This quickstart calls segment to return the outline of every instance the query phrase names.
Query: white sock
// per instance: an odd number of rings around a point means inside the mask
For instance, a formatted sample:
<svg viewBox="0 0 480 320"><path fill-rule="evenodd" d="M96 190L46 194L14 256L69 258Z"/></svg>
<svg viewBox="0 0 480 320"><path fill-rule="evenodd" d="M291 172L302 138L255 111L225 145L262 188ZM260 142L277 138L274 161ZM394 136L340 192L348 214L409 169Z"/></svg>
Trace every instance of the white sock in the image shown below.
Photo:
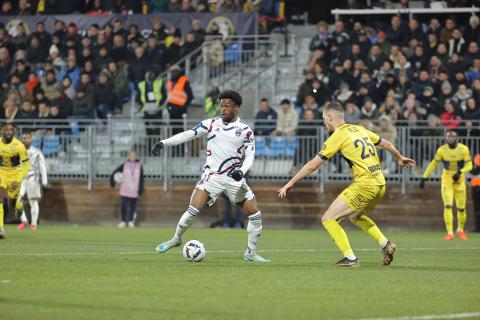
<svg viewBox="0 0 480 320"><path fill-rule="evenodd" d="M248 217L248 223L247 227L248 237L248 249L251 255L256 253L256 248L261 234L262 226L262 218L261 213L259 210L258 212L249 216Z"/></svg>
<svg viewBox="0 0 480 320"><path fill-rule="evenodd" d="M31 215L31 225L36 227L38 219L39 215L39 209L38 200L34 199L33 200L29 200Z"/></svg>
<svg viewBox="0 0 480 320"><path fill-rule="evenodd" d="M28 223L28 220L26 216L25 209L23 209L22 214L20 218L22 223Z"/></svg>
<svg viewBox="0 0 480 320"><path fill-rule="evenodd" d="M198 214L199 212L200 211L192 206L189 206L188 210L183 214L179 221L177 225L175 234L174 238L178 239L176 240L181 240L181 239L183 235L188 229L192 224L194 219Z"/></svg>

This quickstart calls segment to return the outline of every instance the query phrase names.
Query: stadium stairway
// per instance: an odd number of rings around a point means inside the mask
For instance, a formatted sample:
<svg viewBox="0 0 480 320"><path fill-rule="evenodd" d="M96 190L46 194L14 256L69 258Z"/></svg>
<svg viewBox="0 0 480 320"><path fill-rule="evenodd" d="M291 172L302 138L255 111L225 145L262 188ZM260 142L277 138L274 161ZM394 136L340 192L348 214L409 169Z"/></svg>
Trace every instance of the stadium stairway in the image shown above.
<svg viewBox="0 0 480 320"><path fill-rule="evenodd" d="M42 219L44 223L62 223L104 225L115 225L119 218L120 202L117 189L112 189L107 182L94 183L93 191L88 192L86 182L54 182L41 204ZM325 194L321 194L317 186L304 184L293 190L285 200L278 200L275 191L281 184L253 183L252 187L265 218L265 227L270 228L301 228L314 229L321 228L320 216L345 185L328 186ZM393 230L443 230L443 208L441 200L439 186L432 186L423 190L416 188L409 188L406 195L402 195L398 186L394 185L388 188L385 198L370 215L380 226ZM138 213L140 226L174 226L181 215L186 209L195 182L177 182L171 185L169 192L164 192L160 182L153 183L149 182L146 186L145 193L140 199ZM203 209L195 226L208 226L213 222L221 219L223 207L219 201L214 208ZM467 209L470 214L467 223L467 228L472 224L471 219L472 206L469 198ZM348 228L352 227L351 223L343 223Z"/></svg>

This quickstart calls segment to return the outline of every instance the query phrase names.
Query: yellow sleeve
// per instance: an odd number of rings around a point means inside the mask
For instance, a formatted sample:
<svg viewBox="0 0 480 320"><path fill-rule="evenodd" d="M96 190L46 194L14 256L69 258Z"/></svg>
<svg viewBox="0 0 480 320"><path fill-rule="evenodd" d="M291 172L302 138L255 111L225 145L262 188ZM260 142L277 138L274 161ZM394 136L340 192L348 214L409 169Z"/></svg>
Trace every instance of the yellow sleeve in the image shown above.
<svg viewBox="0 0 480 320"><path fill-rule="evenodd" d="M376 146L380 144L382 140L382 138L373 132L369 130L366 130L369 138L375 146Z"/></svg>
<svg viewBox="0 0 480 320"><path fill-rule="evenodd" d="M473 169L473 165L471 159L469 147L465 146L464 155L464 166L459 170L463 173L467 173Z"/></svg>
<svg viewBox="0 0 480 320"><path fill-rule="evenodd" d="M440 148L439 148L436 153L433 160L431 162L428 166L423 175L423 178L428 178L430 174L434 171L440 161L442 161L442 153Z"/></svg>
<svg viewBox="0 0 480 320"><path fill-rule="evenodd" d="M22 169L18 178L17 177L17 182L20 184L24 178L27 174L30 169L30 165L28 155L25 147L21 142L20 146L19 151L20 164L21 162Z"/></svg>
<svg viewBox="0 0 480 320"><path fill-rule="evenodd" d="M318 155L318 156L324 160L327 160L335 155L340 149L343 143L344 137L341 132L337 130L325 141Z"/></svg>

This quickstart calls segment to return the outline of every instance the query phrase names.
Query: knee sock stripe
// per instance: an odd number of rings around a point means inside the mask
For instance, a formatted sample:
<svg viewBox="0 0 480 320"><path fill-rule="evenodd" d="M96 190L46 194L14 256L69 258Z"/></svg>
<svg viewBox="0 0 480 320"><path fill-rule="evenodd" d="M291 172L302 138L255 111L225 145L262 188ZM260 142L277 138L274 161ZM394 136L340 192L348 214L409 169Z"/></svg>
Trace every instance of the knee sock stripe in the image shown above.
<svg viewBox="0 0 480 320"><path fill-rule="evenodd" d="M197 209L191 206L190 205L187 211L187 212L193 216L195 216L200 212Z"/></svg>
<svg viewBox="0 0 480 320"><path fill-rule="evenodd" d="M249 216L248 217L249 220L258 220L262 218L261 212L258 212Z"/></svg>

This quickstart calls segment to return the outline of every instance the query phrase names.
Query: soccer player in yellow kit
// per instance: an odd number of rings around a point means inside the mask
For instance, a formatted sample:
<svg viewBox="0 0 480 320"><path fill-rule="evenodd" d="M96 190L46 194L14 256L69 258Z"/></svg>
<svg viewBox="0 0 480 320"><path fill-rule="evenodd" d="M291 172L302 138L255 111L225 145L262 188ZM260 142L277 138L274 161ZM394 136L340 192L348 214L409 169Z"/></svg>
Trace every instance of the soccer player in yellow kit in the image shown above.
<svg viewBox="0 0 480 320"><path fill-rule="evenodd" d="M447 143L439 147L436 152L434 158L425 171L422 179L420 183L420 188L424 187L425 182L437 166L439 162L443 162L443 167L441 181L441 194L444 205L444 219L447 231L447 235L442 239L447 240L454 240L453 227L453 211L452 213L453 202L455 199L457 214L457 234L462 241L468 239L464 231L464 227L466 220L466 191L465 174L472 170L473 167L469 148L465 145L457 142L458 138L457 133L453 131L448 131L446 137Z"/></svg>
<svg viewBox="0 0 480 320"><path fill-rule="evenodd" d="M18 140L14 138L15 130L13 123L5 123L2 127L2 137L0 140L0 199L8 198L9 203L9 214L12 215L15 207L16 202L20 189L21 183L23 179L29 171L29 161L25 146ZM5 239L4 222L4 212L3 205L0 204L0 239Z"/></svg>
<svg viewBox="0 0 480 320"><path fill-rule="evenodd" d="M344 110L341 104L337 102L329 102L324 106L323 117L327 128L332 134L325 142L319 154L305 165L287 184L277 191L280 198L284 198L289 190L300 180L314 172L331 157L340 152L350 166L354 178L353 183L340 194L333 202L322 217L322 223L342 253L344 257L335 264L339 266L359 266L359 261L353 252L344 229L340 226L339 222L347 217L356 225L373 237L382 248L384 265L389 265L393 260L393 256L397 246L385 237L375 223L367 215L384 196L386 185L375 145L381 147L391 153L401 167L415 166L415 161L401 155L392 143L382 138L370 131L360 126L344 123Z"/></svg>

